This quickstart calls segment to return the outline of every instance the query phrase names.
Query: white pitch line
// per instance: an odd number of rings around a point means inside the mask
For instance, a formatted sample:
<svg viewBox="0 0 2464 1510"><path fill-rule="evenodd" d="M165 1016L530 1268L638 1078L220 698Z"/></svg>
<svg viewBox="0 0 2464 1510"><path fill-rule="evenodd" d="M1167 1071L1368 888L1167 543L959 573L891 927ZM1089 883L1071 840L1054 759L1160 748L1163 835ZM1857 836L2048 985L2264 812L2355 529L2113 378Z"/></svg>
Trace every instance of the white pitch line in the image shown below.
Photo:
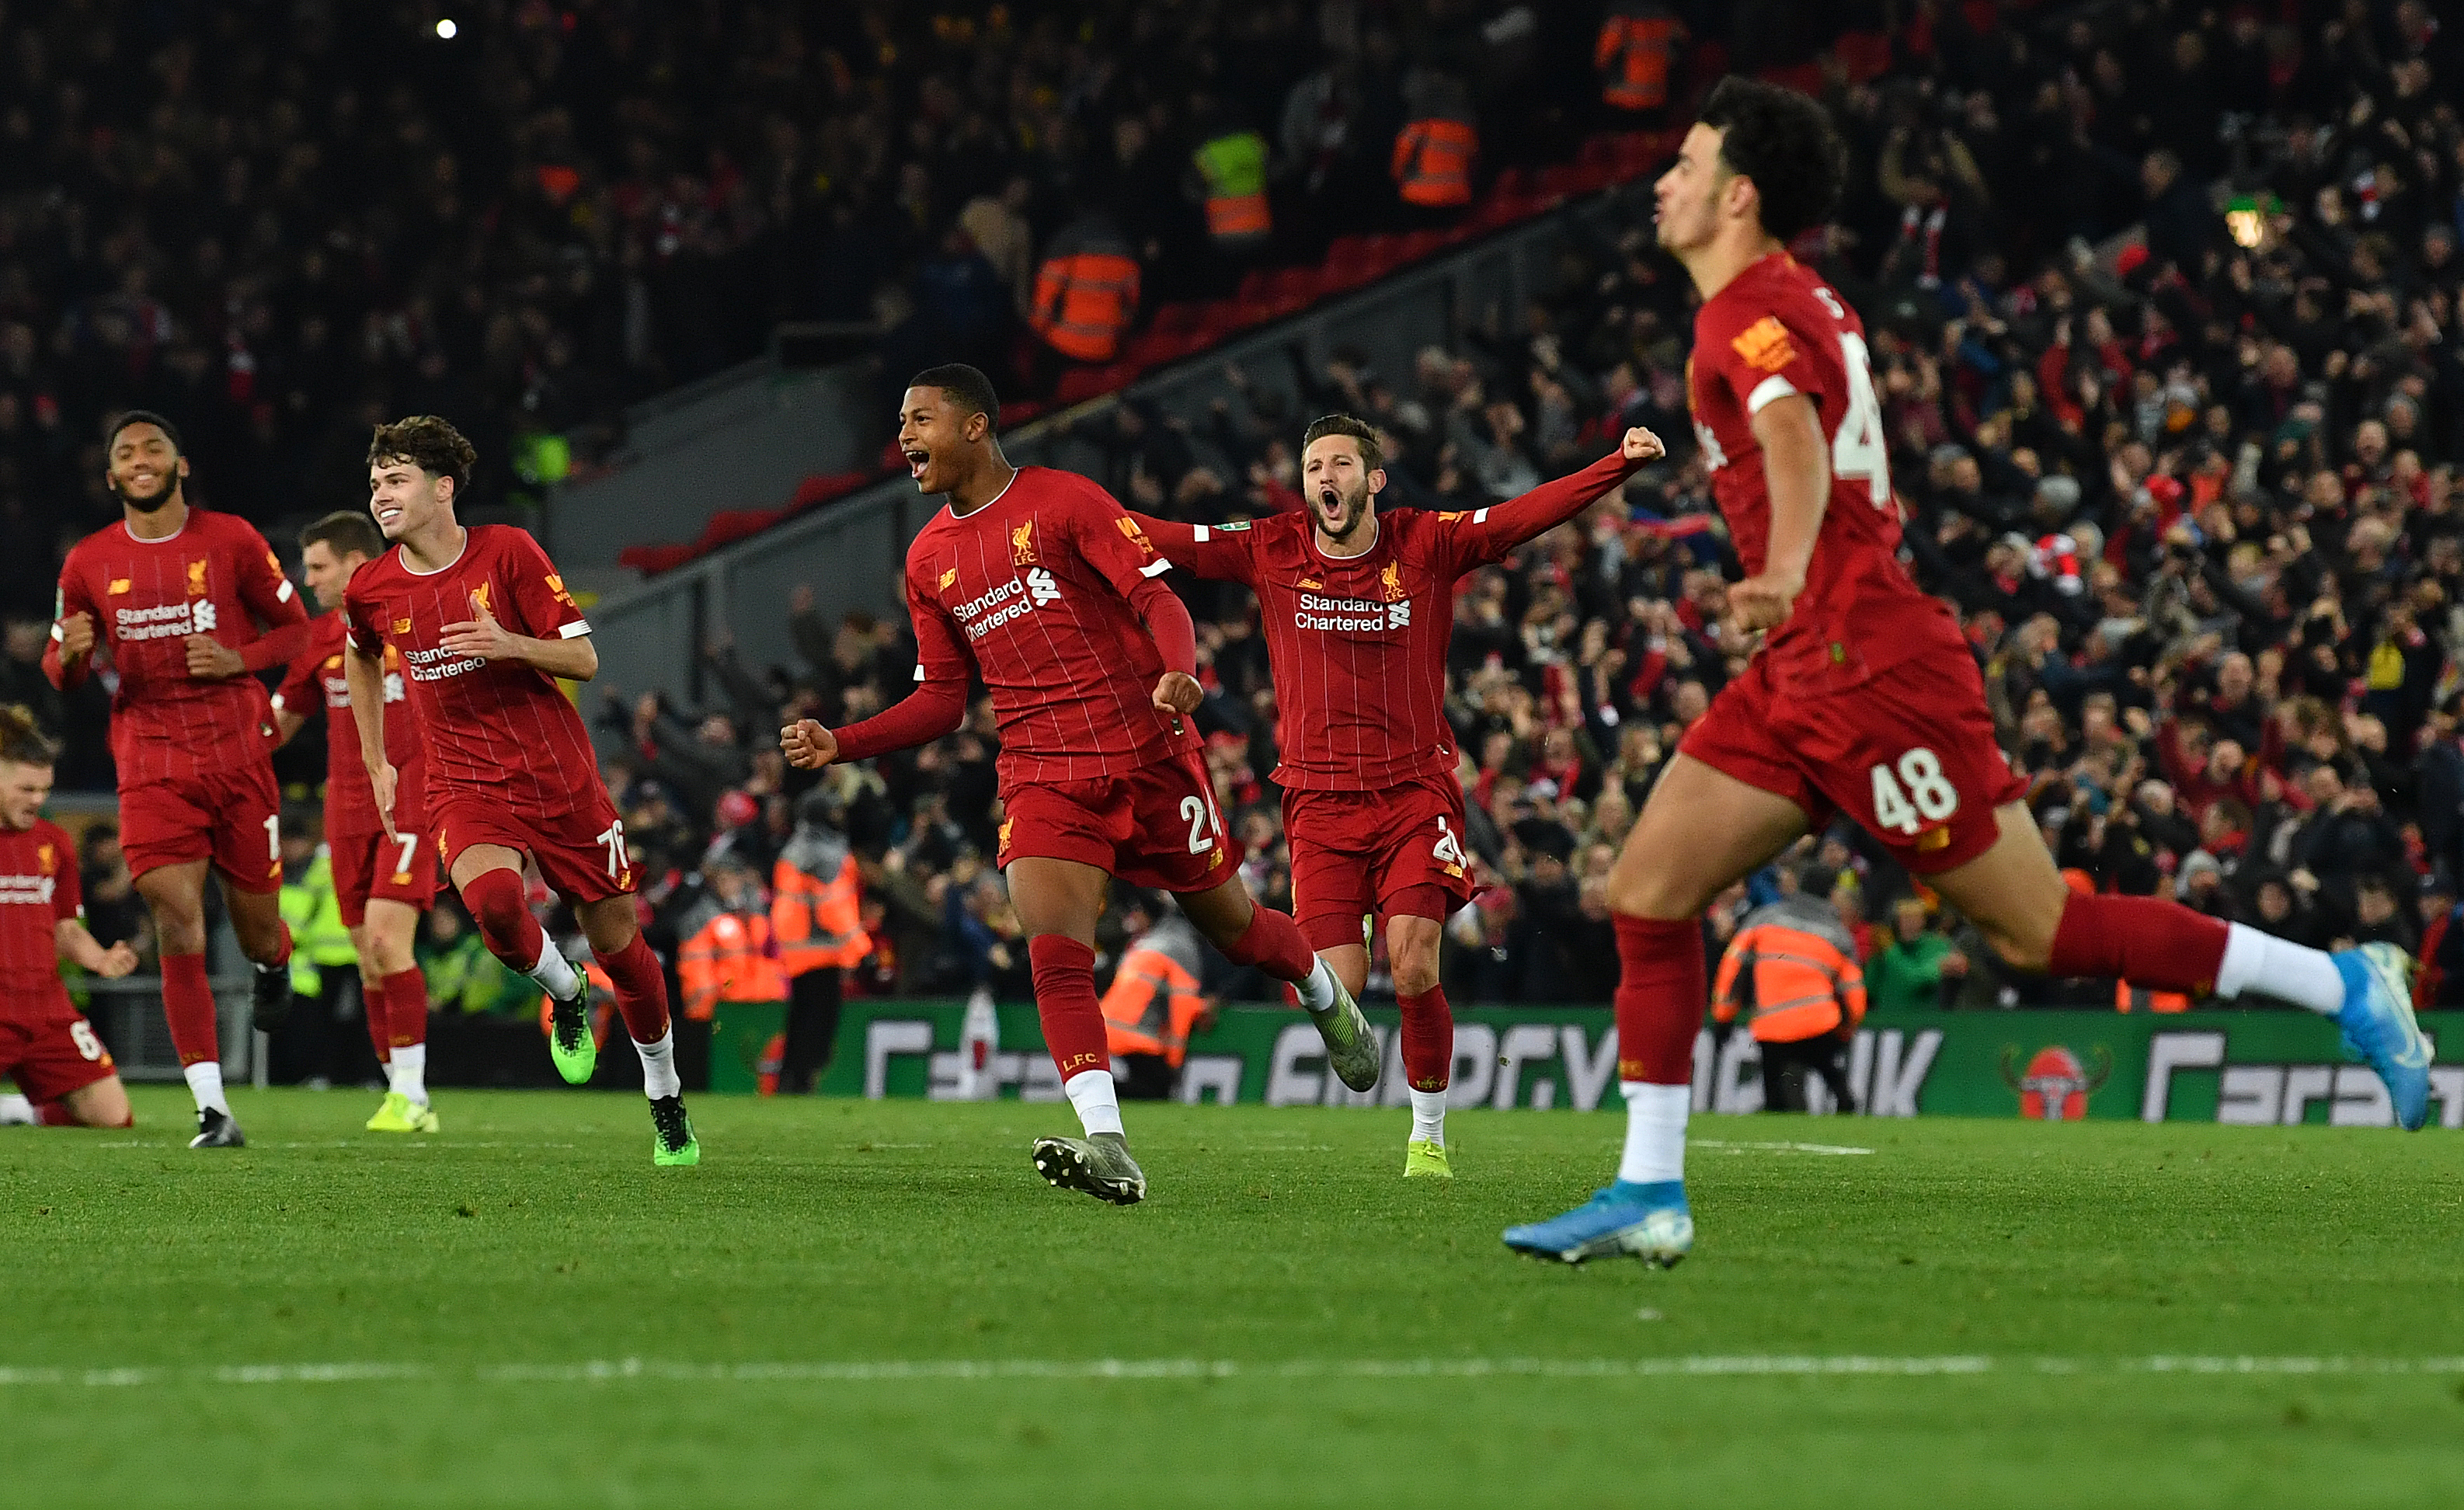
<svg viewBox="0 0 2464 1510"><path fill-rule="evenodd" d="M2220 1376L2341 1375L2390 1376L2464 1374L2464 1356L2390 1357L2160 1355L2119 1358L1965 1355L1770 1355L1749 1354L1574 1359L1517 1358L1314 1359L1254 1361L1187 1359L992 1360L943 1359L691 1364L635 1358L558 1363L517 1363L437 1366L401 1363L331 1363L88 1368L0 1366L0 1388L83 1390L186 1384L280 1385L392 1382L605 1383L628 1381L757 1383L865 1383L909 1381L1463 1378L1593 1379L1747 1376L1961 1377L1991 1373L2101 1375L2142 1373Z"/></svg>
<svg viewBox="0 0 2464 1510"><path fill-rule="evenodd" d="M1869 1148L1784 1141L1727 1141L1708 1139L1689 1139L1686 1146L1690 1149L1722 1150L1730 1153L1762 1152L1800 1153L1830 1156L1872 1155L1878 1151Z"/></svg>

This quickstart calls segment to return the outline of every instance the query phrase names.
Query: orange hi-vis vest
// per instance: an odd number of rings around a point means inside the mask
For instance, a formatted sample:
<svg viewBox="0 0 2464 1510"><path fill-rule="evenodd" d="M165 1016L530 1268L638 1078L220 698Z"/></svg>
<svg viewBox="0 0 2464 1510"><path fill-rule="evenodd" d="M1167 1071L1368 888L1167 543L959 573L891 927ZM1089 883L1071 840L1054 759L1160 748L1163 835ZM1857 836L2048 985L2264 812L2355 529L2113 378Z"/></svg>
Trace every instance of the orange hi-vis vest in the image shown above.
<svg viewBox="0 0 2464 1510"><path fill-rule="evenodd" d="M1863 976L1849 934L1826 901L1793 895L1750 913L1724 954L1714 987L1713 1017L1722 1023L1733 1022L1741 1010L1749 1016L1750 1035L1759 1043L1795 1042L1850 1030L1863 1018L1867 1003Z"/></svg>
<svg viewBox="0 0 2464 1510"><path fill-rule="evenodd" d="M1161 1055L1176 1070L1184 1063L1190 1029L1206 1006L1197 974L1177 953L1195 958L1194 933L1182 948L1170 922L1144 935L1127 951L1112 983L1100 1003L1107 1022L1108 1050L1111 1055L1141 1054Z"/></svg>
<svg viewBox="0 0 2464 1510"><path fill-rule="evenodd" d="M861 884L851 856L829 882L823 882L782 858L774 866L770 927L776 940L781 970L790 978L823 968L849 968L861 963L870 952L870 941L861 922Z"/></svg>
<svg viewBox="0 0 2464 1510"><path fill-rule="evenodd" d="M1109 362L1117 355L1122 338L1133 317L1139 297L1140 276L1137 262L1122 252L1090 250L1047 258L1039 269L1028 322L1038 336L1059 352L1081 362Z"/></svg>
<svg viewBox="0 0 2464 1510"><path fill-rule="evenodd" d="M788 998L787 977L780 962L767 914L717 911L684 942L678 960L678 976L685 997L685 1016L695 1020L711 1020L721 1002L781 1002Z"/></svg>
<svg viewBox="0 0 2464 1510"><path fill-rule="evenodd" d="M1595 45L1595 67L1602 76L1602 99L1613 108L1630 111L1659 110L1666 103L1672 60L1678 30L1677 22L1655 6L1634 8L1638 13L1613 13L1603 20Z"/></svg>
<svg viewBox="0 0 2464 1510"><path fill-rule="evenodd" d="M1397 135L1391 171L1403 201L1421 208L1436 208L1462 207L1472 199L1471 170L1478 144L1477 131L1467 120L1433 117L1411 121Z"/></svg>
<svg viewBox="0 0 2464 1510"><path fill-rule="evenodd" d="M2115 1006L2118 1013L2140 1011L2161 1014L2187 1013L2193 1003L2189 995L2182 993L2156 991L2117 980Z"/></svg>

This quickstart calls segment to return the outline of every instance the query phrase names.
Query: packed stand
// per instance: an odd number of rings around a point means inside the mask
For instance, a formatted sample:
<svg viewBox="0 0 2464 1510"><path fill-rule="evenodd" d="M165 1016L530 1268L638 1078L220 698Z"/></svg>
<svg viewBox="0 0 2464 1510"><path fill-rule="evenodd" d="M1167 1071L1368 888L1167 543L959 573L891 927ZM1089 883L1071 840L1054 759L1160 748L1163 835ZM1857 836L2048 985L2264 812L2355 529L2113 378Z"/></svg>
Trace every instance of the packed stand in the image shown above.
<svg viewBox="0 0 2464 1510"><path fill-rule="evenodd" d="M1400 208L1384 155L1420 94L1436 87L1481 119L1483 170L1565 152L1590 126L1591 75L1540 72L1537 58L1582 51L1590 19L1473 0L1167 7L1106 0L924 8L869 0L478 2L454 9L450 37L430 6L351 7L317 0L171 8L104 2L0 11L0 525L11 541L64 542L113 519L97 429L105 414L136 405L167 413L187 432L200 500L269 527L364 496L363 451L371 423L419 411L451 415L479 447L487 503L594 466L618 443L621 406L759 354L781 321L823 320L875 333L885 371L960 355L1008 369L1040 260L1066 228L1107 221L1167 295L1391 220ZM0 557L0 614L46 615L56 554L47 547ZM1208 227L1228 166L1257 175L1264 232L1219 247Z"/></svg>
<svg viewBox="0 0 2464 1510"><path fill-rule="evenodd" d="M2044 834L2074 886L2165 895L2310 943L2389 939L2425 953L2424 1002L2457 1002L2450 929L2464 796L2453 645L2464 578L2464 387L2455 354L2464 135L2435 79L2457 77L2447 39L2409 5L2290 29L2156 8L1979 39L1951 13L1882 85L1832 88L1857 167L1838 218L1797 248L1866 313L1912 571L1960 611ZM1601 1000L1614 983L1603 877L1658 770L1745 653L1718 625L1728 557L1683 408L1691 291L1649 248L1648 200L1639 193L1508 334L1486 328L1385 374L1350 352L1277 373L1224 372L1237 399L1178 415L1132 400L1076 427L1099 479L1135 509L1209 520L1295 507L1297 431L1311 414L1341 407L1374 418L1387 438L1389 507L1478 507L1590 460L1630 423L1661 431L1677 457L1458 594L1450 690L1484 891L1450 926L1445 985L1458 1002ZM904 627L803 603L795 609L802 666L756 672L714 653L727 703L699 718L649 697L603 713L649 842L679 879L707 845L773 849L791 826L785 778L761 747L787 712L844 722L901 694L913 656ZM990 853L993 733L980 711L968 730L918 754L840 773L876 948L867 990L1026 989ZM1878 1007L2166 1006L2100 983L2014 980L1974 932L1851 830L1832 828L1719 901L1705 923L1715 954L1751 907L1795 892L1829 899L1859 946ZM1237 588L1188 581L1206 669L1208 753L1260 896L1289 905L1272 771L1274 703L1251 601Z"/></svg>

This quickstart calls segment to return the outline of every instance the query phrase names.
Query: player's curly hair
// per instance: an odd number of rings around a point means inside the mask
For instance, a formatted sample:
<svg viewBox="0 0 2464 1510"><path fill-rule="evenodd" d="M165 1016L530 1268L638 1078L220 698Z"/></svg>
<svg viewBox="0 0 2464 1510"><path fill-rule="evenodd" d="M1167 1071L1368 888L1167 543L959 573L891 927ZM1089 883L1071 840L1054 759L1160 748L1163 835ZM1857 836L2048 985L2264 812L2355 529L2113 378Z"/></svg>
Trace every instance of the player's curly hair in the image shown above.
<svg viewBox="0 0 2464 1510"><path fill-rule="evenodd" d="M1382 447L1375 427L1367 422L1347 413L1332 413L1312 421L1304 432L1303 453L1318 440L1329 435L1340 435L1354 439L1359 451L1364 471L1374 471L1382 466Z"/></svg>
<svg viewBox="0 0 2464 1510"><path fill-rule="evenodd" d="M58 754L58 744L43 732L31 710L23 705L0 706L0 762L48 766L55 762Z"/></svg>
<svg viewBox="0 0 2464 1510"><path fill-rule="evenodd" d="M1760 222L1767 232L1785 243L1826 218L1837 204L1846 169L1846 153L1824 107L1804 93L1733 74L1717 83L1700 111L1700 122L1723 133L1719 159L1730 172L1752 181L1760 196Z"/></svg>
<svg viewBox="0 0 2464 1510"><path fill-rule="evenodd" d="M133 426L151 425L159 428L169 442L175 454L185 454L184 440L179 430L171 421L158 412L140 407L118 412L108 418L103 426L102 438L106 453L114 447L120 432Z"/></svg>
<svg viewBox="0 0 2464 1510"><path fill-rule="evenodd" d="M467 493L477 456L475 449L449 421L433 415L418 415L375 427L366 460L371 467L391 463L407 463L416 466L432 477L449 476L454 480L457 503Z"/></svg>

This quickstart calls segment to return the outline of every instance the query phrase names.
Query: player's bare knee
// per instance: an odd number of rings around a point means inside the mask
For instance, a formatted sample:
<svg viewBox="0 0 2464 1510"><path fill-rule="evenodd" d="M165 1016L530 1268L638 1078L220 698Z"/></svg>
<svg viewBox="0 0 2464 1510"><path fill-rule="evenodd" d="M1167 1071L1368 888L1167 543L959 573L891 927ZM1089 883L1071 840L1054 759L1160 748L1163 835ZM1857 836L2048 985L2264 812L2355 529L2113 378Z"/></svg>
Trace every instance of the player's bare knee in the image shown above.
<svg viewBox="0 0 2464 1510"><path fill-rule="evenodd" d="M1394 976L1395 988L1398 996L1422 996L1437 988L1440 977L1435 957L1398 957L1394 963Z"/></svg>
<svg viewBox="0 0 2464 1510"><path fill-rule="evenodd" d="M2004 965L2014 971L2035 974L2044 974L2049 969L2052 940L2050 931L2027 927L1980 926L1988 943Z"/></svg>
<svg viewBox="0 0 2464 1510"><path fill-rule="evenodd" d="M1610 875L1606 889L1608 905L1615 913L1668 922L1697 915L1709 905L1709 896L1683 884L1683 880L1661 871L1636 866L1620 866Z"/></svg>
<svg viewBox="0 0 2464 1510"><path fill-rule="evenodd" d="M596 957L604 958L622 952L629 947L638 932L638 925L630 910L630 901L629 897L621 899L627 905L621 910L594 906L582 909L578 919Z"/></svg>

